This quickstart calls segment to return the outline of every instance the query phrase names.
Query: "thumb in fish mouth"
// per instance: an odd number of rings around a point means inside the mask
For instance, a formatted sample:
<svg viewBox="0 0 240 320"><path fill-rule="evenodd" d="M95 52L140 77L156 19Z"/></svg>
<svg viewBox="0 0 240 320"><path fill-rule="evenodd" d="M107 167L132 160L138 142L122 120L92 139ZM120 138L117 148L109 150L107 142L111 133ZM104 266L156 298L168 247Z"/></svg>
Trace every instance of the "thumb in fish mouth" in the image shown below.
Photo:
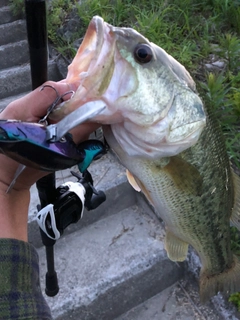
<svg viewBox="0 0 240 320"><path fill-rule="evenodd" d="M89 123L83 123L79 125L71 130L70 131L71 134L75 143L78 144L88 139L90 134L97 130L100 126L100 125L101 124L88 122Z"/></svg>

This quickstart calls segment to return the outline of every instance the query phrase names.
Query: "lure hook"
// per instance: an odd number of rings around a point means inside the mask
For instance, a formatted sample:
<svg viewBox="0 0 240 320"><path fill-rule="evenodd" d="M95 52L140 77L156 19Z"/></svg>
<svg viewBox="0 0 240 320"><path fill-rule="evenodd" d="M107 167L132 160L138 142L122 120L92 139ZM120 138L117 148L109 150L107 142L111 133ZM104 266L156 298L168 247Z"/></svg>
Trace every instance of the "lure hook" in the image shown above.
<svg viewBox="0 0 240 320"><path fill-rule="evenodd" d="M70 98L74 95L75 92L72 90L68 91L61 95L59 93L56 88L51 85L43 85L40 89L41 92L42 90L43 92L44 88L48 87L54 90L56 94L57 97L56 98L49 108L48 108L45 116L41 119L39 121L40 124L45 123L45 125L48 125L47 119L49 115L59 103L63 101L63 97L67 95L68 94L72 94Z"/></svg>

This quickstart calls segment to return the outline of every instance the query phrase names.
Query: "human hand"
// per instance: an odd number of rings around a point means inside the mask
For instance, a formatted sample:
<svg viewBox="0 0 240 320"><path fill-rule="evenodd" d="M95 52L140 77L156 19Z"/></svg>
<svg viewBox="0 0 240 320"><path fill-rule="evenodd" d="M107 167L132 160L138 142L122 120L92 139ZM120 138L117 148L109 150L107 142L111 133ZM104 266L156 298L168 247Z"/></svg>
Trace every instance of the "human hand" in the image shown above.
<svg viewBox="0 0 240 320"><path fill-rule="evenodd" d="M27 215L30 196L29 190L32 184L42 177L49 173L42 171L27 167L18 178L13 188L10 193L6 194L7 189L12 180L19 165L19 163L9 158L2 154L0 154L0 201L1 205L0 210L0 237L11 237L21 239L26 241L27 233ZM41 92L39 87L27 95L9 104L0 114L0 119L13 119L33 122L37 122L45 115L48 108L56 98L56 92L52 88L46 87ZM97 129L98 124L83 124L72 130L73 138L76 144L81 141L86 140L90 133ZM72 87L64 81L56 82L49 81L44 84L46 84L54 87L58 92L61 95L68 91L76 89ZM63 99L69 99L71 95L66 95Z"/></svg>
<svg viewBox="0 0 240 320"><path fill-rule="evenodd" d="M7 106L0 115L0 119L14 119L32 122L38 122L46 113L47 109L53 102L56 98L56 92L51 88L45 85L44 90L39 91L41 87L19 99L14 101ZM8 158L0 154L0 192L7 189L13 178L16 170L19 164L15 161ZM19 176L13 190L28 189L40 178L49 173L30 168L26 168L24 172ZM99 126L96 124L91 124L83 124L71 131L75 142L78 143L81 141L86 140L90 133L94 131ZM60 95L61 95L75 88L70 87L70 85L64 81L56 82L49 81L44 84L54 87ZM63 99L70 99L70 94L63 96ZM4 188L1 188L1 183L4 183Z"/></svg>

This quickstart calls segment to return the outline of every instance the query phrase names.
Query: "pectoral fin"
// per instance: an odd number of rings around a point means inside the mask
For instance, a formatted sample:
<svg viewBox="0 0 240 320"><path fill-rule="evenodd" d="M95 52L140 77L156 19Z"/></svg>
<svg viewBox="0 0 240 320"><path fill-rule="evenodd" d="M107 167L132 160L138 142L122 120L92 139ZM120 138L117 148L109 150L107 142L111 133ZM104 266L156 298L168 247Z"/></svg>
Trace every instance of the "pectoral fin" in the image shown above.
<svg viewBox="0 0 240 320"><path fill-rule="evenodd" d="M233 206L231 218L230 218L233 225L240 231L240 177L236 174L233 171L233 175L234 193L234 206Z"/></svg>
<svg viewBox="0 0 240 320"><path fill-rule="evenodd" d="M141 190L141 189L136 181L134 177L129 170L126 170L126 173L128 181L133 188L137 191L140 192Z"/></svg>
<svg viewBox="0 0 240 320"><path fill-rule="evenodd" d="M166 232L165 244L165 248L167 252L168 257L173 261L183 261L186 259L188 250L188 243L185 242L175 236L172 232L167 229Z"/></svg>

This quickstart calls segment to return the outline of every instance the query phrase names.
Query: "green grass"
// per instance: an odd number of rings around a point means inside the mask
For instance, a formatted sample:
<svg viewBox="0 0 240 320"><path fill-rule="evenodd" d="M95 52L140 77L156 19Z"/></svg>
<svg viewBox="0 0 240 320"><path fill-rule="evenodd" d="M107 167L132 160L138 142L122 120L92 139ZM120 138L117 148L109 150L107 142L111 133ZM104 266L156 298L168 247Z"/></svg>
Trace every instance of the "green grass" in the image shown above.
<svg viewBox="0 0 240 320"><path fill-rule="evenodd" d="M25 8L24 5L24 0L11 0L9 1L11 9L14 15L16 15L24 13Z"/></svg>
<svg viewBox="0 0 240 320"><path fill-rule="evenodd" d="M231 227L231 247L235 255L237 255L240 260L240 232L235 227ZM238 293L231 294L229 298L229 301L233 303L237 308L240 312L240 292L236 292Z"/></svg>

